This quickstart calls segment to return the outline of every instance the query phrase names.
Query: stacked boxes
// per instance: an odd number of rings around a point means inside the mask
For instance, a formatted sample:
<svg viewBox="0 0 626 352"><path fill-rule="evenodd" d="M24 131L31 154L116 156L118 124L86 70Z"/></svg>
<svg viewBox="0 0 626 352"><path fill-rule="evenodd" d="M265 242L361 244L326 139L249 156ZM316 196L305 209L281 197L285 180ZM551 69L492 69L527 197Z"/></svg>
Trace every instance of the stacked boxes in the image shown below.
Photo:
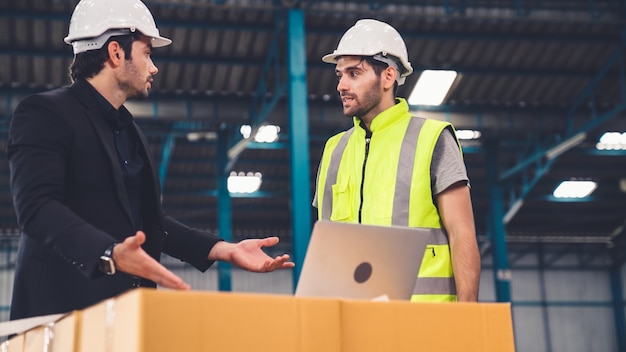
<svg viewBox="0 0 626 352"><path fill-rule="evenodd" d="M189 292L143 289L137 289L77 312L73 312L52 323L38 326L7 341L6 352L103 352L246 351L352 352L391 351L398 352L419 350L501 352L514 351L513 333L509 303L414 303L397 301L383 302L321 298L300 298L284 295L248 294L193 291Z"/></svg>

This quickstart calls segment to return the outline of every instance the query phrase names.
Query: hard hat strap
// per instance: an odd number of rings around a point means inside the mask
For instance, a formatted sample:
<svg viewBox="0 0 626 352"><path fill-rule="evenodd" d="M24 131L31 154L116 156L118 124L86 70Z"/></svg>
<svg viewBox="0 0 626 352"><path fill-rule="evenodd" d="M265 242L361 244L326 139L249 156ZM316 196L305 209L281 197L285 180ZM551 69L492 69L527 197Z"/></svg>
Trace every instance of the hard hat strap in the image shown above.
<svg viewBox="0 0 626 352"><path fill-rule="evenodd" d="M105 32L97 37L81 39L73 42L72 43L74 54L76 54L87 51L92 50L100 49L107 41L110 37L114 36L123 35L127 35L135 31L135 28L128 28L124 29L113 29L105 31Z"/></svg>
<svg viewBox="0 0 626 352"><path fill-rule="evenodd" d="M404 71L400 69L400 66L397 60L392 56L385 53L380 53L373 55L372 58L377 61L385 63L389 66L390 66L396 69L398 73L398 77Z"/></svg>
<svg viewBox="0 0 626 352"><path fill-rule="evenodd" d="M383 52L384 53L379 53L372 56L373 59L387 64L389 66L395 68L398 73L396 79L399 85L403 85L405 81L406 77L402 77L402 73L406 70L399 68L401 67L405 68L397 62L399 61L393 56Z"/></svg>

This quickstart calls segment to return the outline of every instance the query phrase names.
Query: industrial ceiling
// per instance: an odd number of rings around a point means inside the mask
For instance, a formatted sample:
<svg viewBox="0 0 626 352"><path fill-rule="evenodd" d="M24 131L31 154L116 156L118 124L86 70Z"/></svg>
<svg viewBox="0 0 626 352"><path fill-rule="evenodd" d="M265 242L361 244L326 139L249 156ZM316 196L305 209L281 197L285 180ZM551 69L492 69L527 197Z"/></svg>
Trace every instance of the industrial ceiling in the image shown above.
<svg viewBox="0 0 626 352"><path fill-rule="evenodd" d="M481 130L481 139L462 142L470 180L478 238L484 257L492 251L493 216L503 220L512 266L530 251L549 250L545 263L556 262L563 253L579 253L578 265L605 267L624 262L626 206L626 150L601 151L594 148L603 131L626 132L625 35L626 4L622 1L546 1L498 0L432 1L163 0L146 1L163 36L173 39L173 45L155 49L152 56L159 69L149 99L127 103L152 144L163 184L163 202L166 213L192 226L217 231L219 206L218 188L224 153L217 136L226 136L227 171L262 172L263 182L260 193L229 199L233 239L279 234L287 250L291 242L294 206L292 192L298 191L292 180L290 137L295 129L308 130L308 155L297 155L308 160L308 191L312 197L318 164L326 138L350 127L351 120L341 114L333 66L322 62L320 57L334 50L343 32L361 18L374 18L390 23L404 36L415 72L397 94L406 98L423 69L453 69L460 74L442 107L411 106L416 115L451 121L457 129ZM4 150L12 111L23 96L69 84L67 69L72 59L71 47L63 42L76 0L0 0L0 147ZM305 78L306 88L305 124L293 125L289 115L290 41L304 45ZM5 157L0 160L0 227L6 235L18 232L10 193L8 164ZM276 144L242 143L238 131L241 124L266 124L280 125L281 137ZM599 186L591 196L573 201L554 198L551 193L561 180L595 180ZM302 14L304 35L299 38L291 34L290 17L294 11ZM317 218L314 209L307 204L313 221Z"/></svg>

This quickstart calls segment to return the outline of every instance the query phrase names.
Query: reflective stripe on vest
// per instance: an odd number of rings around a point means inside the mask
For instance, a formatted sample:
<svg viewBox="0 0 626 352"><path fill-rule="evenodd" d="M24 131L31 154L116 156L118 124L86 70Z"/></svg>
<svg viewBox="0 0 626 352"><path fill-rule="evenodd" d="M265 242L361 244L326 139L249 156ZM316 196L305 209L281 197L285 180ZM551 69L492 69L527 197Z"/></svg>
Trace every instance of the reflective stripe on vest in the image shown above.
<svg viewBox="0 0 626 352"><path fill-rule="evenodd" d="M331 159L328 168L324 191L323 201L321 205L321 219L329 221L332 213L332 185L337 183L337 179L338 171L343 153L346 147L350 137L354 130L354 126L344 133L331 155Z"/></svg>
<svg viewBox="0 0 626 352"><path fill-rule="evenodd" d="M448 237L442 228L431 228L431 242L427 248L418 275L412 301L456 301L456 293L449 252ZM402 226L420 225L410 224L410 211L415 209L410 207L411 201L411 192L407 191L407 185L412 185L414 177L414 168L405 166L415 164L419 135L425 123L425 119L411 118L408 125L401 145L396 177L391 225ZM320 218L324 220L330 220L333 208L333 196L332 185L336 184L342 157L349 140L354 131L354 126L341 136L331 155L324 184L322 204L318 204L321 214ZM434 247L437 247L440 257L435 268L429 262L428 255L434 257ZM432 146L433 151L439 132L433 137ZM447 124L435 126L441 132Z"/></svg>

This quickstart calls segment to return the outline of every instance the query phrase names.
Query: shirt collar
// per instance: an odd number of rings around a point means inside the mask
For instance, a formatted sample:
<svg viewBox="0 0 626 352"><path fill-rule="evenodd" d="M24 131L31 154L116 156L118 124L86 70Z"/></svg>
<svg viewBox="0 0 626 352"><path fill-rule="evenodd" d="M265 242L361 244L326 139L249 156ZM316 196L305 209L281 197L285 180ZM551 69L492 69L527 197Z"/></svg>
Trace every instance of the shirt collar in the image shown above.
<svg viewBox="0 0 626 352"><path fill-rule="evenodd" d="M120 109L115 109L111 103L99 92L88 82L87 83L96 98L100 110L105 117L105 119L109 125L113 130L120 130L125 128L131 125L133 121L133 117L123 105Z"/></svg>
<svg viewBox="0 0 626 352"><path fill-rule="evenodd" d="M378 130L382 130L389 126L393 124L398 120L406 116L410 116L409 111L409 107L407 101L403 98L396 98L396 104L380 113L374 118L370 124L370 131L374 132ZM353 119L355 127L363 129L360 118L355 116Z"/></svg>

